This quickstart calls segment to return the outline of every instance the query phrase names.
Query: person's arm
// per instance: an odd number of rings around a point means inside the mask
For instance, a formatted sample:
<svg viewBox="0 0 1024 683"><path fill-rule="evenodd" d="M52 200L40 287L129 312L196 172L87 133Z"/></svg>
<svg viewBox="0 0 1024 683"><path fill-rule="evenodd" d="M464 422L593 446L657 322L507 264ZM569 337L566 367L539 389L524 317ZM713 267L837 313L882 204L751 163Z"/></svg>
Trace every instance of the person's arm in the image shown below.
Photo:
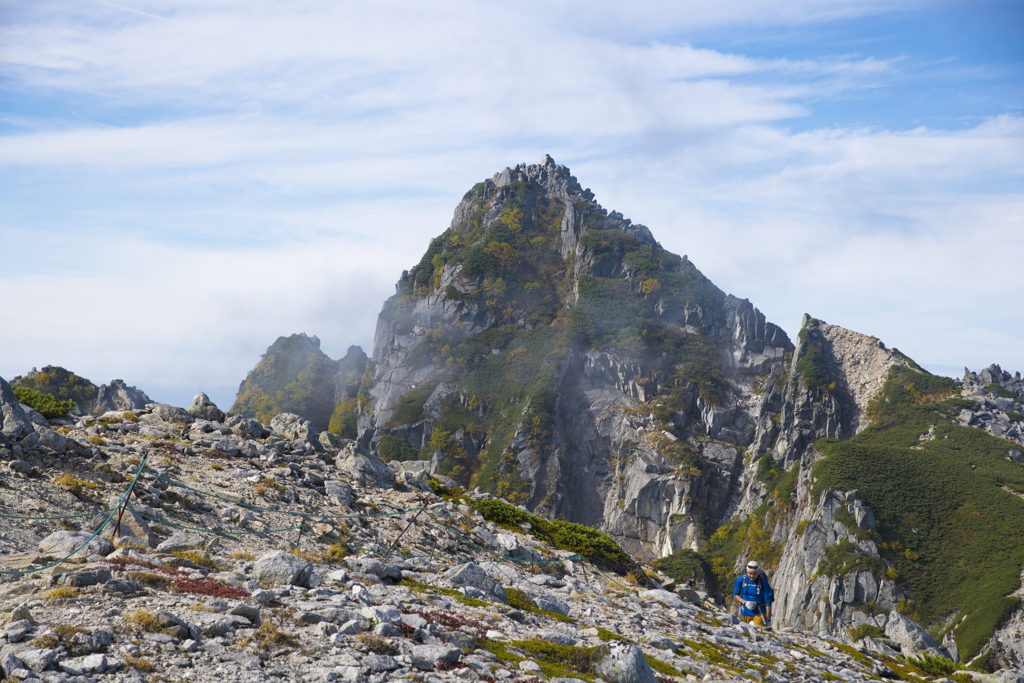
<svg viewBox="0 0 1024 683"><path fill-rule="evenodd" d="M734 585L734 596L733 594L734 601L742 605L745 602L740 595L741 591L741 583L742 577L738 578Z"/></svg>
<svg viewBox="0 0 1024 683"><path fill-rule="evenodd" d="M774 598L773 591L766 577L764 583L765 589L764 593L766 606L766 617L769 622L772 618L772 605Z"/></svg>

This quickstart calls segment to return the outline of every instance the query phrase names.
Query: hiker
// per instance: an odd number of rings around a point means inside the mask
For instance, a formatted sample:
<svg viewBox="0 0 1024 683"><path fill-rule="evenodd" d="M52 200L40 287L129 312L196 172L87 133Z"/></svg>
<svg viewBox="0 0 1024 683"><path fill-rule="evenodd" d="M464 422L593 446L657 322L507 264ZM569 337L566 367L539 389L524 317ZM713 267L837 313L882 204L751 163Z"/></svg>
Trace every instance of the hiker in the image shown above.
<svg viewBox="0 0 1024 683"><path fill-rule="evenodd" d="M752 623L756 626L770 626L773 599L774 595L767 578L760 570L759 564L752 560L746 566L746 573L737 579L734 586L734 600L741 604L740 615L743 621L747 623Z"/></svg>

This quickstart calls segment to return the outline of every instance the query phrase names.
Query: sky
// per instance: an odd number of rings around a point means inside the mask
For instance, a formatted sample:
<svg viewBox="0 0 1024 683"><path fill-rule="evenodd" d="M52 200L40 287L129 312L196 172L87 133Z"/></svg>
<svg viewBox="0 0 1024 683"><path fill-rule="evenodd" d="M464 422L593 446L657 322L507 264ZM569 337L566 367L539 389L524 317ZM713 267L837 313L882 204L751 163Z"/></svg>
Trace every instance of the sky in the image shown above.
<svg viewBox="0 0 1024 683"><path fill-rule="evenodd" d="M186 406L199 390L227 409L246 374L276 337L301 332L320 337L325 353L339 359L353 343L370 353L377 314L401 274L449 224L457 202L472 185L518 162L537 163L546 152L568 167L601 204L649 227L664 247L687 257L724 291L747 299L795 338L803 314L881 338L934 372L956 376L995 363L1012 372L1024 369L1024 0L821 0L481 2L197 0L0 1L0 372L7 379L52 363L102 384L121 378L162 402Z"/></svg>

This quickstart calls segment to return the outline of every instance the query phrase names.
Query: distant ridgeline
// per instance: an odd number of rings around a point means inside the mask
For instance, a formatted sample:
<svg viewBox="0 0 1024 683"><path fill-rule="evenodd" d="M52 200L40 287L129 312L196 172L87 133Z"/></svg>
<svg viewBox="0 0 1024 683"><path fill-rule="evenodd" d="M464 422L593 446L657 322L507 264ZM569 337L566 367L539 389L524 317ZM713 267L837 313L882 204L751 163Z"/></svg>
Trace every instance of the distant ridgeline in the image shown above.
<svg viewBox="0 0 1024 683"><path fill-rule="evenodd" d="M308 419L321 431L330 431L347 438L357 438L356 419L361 385L367 364L367 356L359 346L351 346L343 359L334 361L320 350L320 339L302 334L295 334L288 337L279 337L267 350L255 367L241 384L231 412L255 418L266 424L278 413L294 413Z"/></svg>
<svg viewBox="0 0 1024 683"><path fill-rule="evenodd" d="M62 367L46 365L40 372L34 368L24 376L17 376L10 383L20 401L36 410L48 418L62 417L70 412L99 414L111 410L130 410L143 407L152 401L144 392L129 386L119 379L112 380L110 384L98 387L90 381Z"/></svg>

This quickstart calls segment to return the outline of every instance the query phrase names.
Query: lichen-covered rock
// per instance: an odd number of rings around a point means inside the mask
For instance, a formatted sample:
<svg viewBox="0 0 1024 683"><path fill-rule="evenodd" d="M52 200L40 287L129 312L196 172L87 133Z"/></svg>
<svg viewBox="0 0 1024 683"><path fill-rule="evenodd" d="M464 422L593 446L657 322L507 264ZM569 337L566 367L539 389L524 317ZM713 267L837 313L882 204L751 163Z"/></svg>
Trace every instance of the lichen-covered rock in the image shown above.
<svg viewBox="0 0 1024 683"><path fill-rule="evenodd" d="M315 441L316 430L312 422L292 413L280 413L272 418L270 425L271 430L276 434L282 438L291 441L311 442Z"/></svg>
<svg viewBox="0 0 1024 683"><path fill-rule="evenodd" d="M601 648L598 652L599 658L595 667L595 673L601 678L612 683L656 683L655 675L644 657L642 650L636 646L628 643L618 642L613 642Z"/></svg>
<svg viewBox="0 0 1024 683"><path fill-rule="evenodd" d="M253 575L261 585L293 585L303 587L309 587L309 581L314 568L310 562L284 551L276 550L259 557L253 568Z"/></svg>
<svg viewBox="0 0 1024 683"><path fill-rule="evenodd" d="M889 616L885 629L887 637L900 644L904 656L926 654L944 656L939 650L939 645L931 635L922 627L899 612L893 612Z"/></svg>
<svg viewBox="0 0 1024 683"><path fill-rule="evenodd" d="M39 543L38 551L41 555L58 556L66 555L80 547L88 541L88 545L77 553L83 557L94 554L106 556L113 551L113 545L106 539L98 536L89 541L90 533L62 530L49 535Z"/></svg>
<svg viewBox="0 0 1024 683"><path fill-rule="evenodd" d="M444 581L449 585L456 588L463 587L471 587L481 591L493 600L502 603L507 603L507 594L504 588L488 575L483 569L472 563L467 563L462 565L455 566L443 575Z"/></svg>
<svg viewBox="0 0 1024 683"><path fill-rule="evenodd" d="M335 466L352 481L362 487L394 488L396 481L395 471L375 456L366 454L359 451L357 442L347 441L343 447L339 450L335 458Z"/></svg>
<svg viewBox="0 0 1024 683"><path fill-rule="evenodd" d="M194 397L190 406L186 409L188 413L195 417L200 418L214 422L223 422L225 415L212 401L204 392L200 392Z"/></svg>
<svg viewBox="0 0 1024 683"><path fill-rule="evenodd" d="M0 427L0 431L7 438L16 440L25 435L34 431L29 420L11 386L7 381L0 377Z"/></svg>

